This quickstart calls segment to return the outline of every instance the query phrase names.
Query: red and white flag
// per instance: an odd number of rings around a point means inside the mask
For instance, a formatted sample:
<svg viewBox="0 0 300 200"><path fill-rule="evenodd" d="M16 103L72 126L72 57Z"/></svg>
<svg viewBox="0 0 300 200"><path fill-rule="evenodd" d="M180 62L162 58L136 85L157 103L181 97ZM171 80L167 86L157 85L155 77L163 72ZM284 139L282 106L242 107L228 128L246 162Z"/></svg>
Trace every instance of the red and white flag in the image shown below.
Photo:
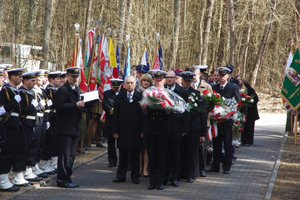
<svg viewBox="0 0 300 200"><path fill-rule="evenodd" d="M160 69L160 63L159 56L159 52L157 48L157 53L153 64L152 69Z"/></svg>
<svg viewBox="0 0 300 200"><path fill-rule="evenodd" d="M207 132L207 139L208 141L212 141L212 139L218 136L218 131L217 124L215 123L213 123L210 127L208 131Z"/></svg>

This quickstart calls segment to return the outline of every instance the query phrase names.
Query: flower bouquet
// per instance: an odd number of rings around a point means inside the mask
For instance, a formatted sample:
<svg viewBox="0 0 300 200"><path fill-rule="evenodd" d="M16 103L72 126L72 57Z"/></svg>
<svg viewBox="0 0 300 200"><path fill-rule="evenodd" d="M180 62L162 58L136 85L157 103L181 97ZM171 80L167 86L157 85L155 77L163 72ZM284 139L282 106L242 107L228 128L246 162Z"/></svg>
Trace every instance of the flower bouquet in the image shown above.
<svg viewBox="0 0 300 200"><path fill-rule="evenodd" d="M222 102L220 105L215 105L214 109L211 111L210 112L210 117L213 121L213 122L217 123L221 123L229 119L231 119L234 113L237 112L237 105L238 105L236 101L232 99Z"/></svg>
<svg viewBox="0 0 300 200"><path fill-rule="evenodd" d="M239 140L241 137L241 133L243 130L243 125L245 121L243 116L241 112L237 111L238 112L234 113L232 117L233 121L232 134L233 132L233 140Z"/></svg>
<svg viewBox="0 0 300 200"><path fill-rule="evenodd" d="M211 92L209 92L206 90L204 90L201 95L204 97L206 103L207 111L209 112L213 110L216 105L220 105L222 101L223 103L224 101L224 100L221 96L220 94L215 91Z"/></svg>
<svg viewBox="0 0 300 200"><path fill-rule="evenodd" d="M188 109L188 104L177 94L170 90L162 88L158 88L153 86L147 89L143 92L142 99L140 102L141 105L146 104L149 108L153 109L157 109L161 110L165 109L170 110L173 112L183 113L184 111Z"/></svg>
<svg viewBox="0 0 300 200"><path fill-rule="evenodd" d="M196 95L195 93L191 93L189 97L188 98L188 104L189 102L188 110L191 111L200 112L202 110L197 103L197 102L199 99Z"/></svg>
<svg viewBox="0 0 300 200"><path fill-rule="evenodd" d="M240 90L241 102L242 106L246 106L245 105L252 107L253 102L254 102L253 96L254 95L250 96L246 94L245 95L245 90L243 89Z"/></svg>

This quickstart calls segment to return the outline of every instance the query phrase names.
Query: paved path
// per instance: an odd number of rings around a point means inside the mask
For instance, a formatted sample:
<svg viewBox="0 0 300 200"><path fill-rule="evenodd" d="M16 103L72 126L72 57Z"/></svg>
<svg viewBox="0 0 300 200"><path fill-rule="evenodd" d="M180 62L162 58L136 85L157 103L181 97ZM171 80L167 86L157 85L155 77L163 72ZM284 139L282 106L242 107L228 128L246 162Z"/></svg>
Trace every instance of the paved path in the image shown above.
<svg viewBox="0 0 300 200"><path fill-rule="evenodd" d="M261 114L261 120L257 121L256 128L254 145L250 147L241 147L236 150L237 162L232 167L229 175L225 175L221 173L208 173L206 178L199 178L193 184L182 181L179 181L180 187L176 188L169 185L165 186L165 190L161 191L155 190L147 191L148 179L144 178L139 179L141 182L138 186L130 182L130 176L127 175L127 183L114 183L111 181L115 178L116 168L107 168L107 157L106 155L74 170L74 174L72 178L74 182L80 184L80 188L72 189L55 188L56 182L54 180L42 187L29 191L24 194L15 197L15 199L44 199L54 200L63 199L61 200L70 199L133 199L256 199L263 199L265 198L274 167L283 139L284 133L285 115L279 114Z"/></svg>

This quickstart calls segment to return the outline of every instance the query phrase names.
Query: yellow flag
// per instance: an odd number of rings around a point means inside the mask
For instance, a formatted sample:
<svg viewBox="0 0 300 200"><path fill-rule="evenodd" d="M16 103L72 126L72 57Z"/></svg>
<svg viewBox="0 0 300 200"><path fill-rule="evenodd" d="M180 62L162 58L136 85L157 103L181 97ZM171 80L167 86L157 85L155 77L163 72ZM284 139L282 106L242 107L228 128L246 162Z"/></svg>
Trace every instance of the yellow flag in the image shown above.
<svg viewBox="0 0 300 200"><path fill-rule="evenodd" d="M115 51L113 46L113 42L111 38L109 40L109 54L110 66L115 68L116 66L117 68L117 64Z"/></svg>

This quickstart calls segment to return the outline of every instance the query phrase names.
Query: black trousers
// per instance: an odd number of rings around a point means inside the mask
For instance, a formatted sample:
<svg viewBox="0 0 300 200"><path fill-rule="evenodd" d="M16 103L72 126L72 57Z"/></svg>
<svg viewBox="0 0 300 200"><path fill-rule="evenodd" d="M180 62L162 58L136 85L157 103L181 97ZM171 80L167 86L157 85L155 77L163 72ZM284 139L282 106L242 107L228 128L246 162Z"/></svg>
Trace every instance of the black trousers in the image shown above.
<svg viewBox="0 0 300 200"><path fill-rule="evenodd" d="M168 135L156 135L147 133L145 136L147 148L148 156L149 164L148 162L149 170L149 177L150 185L154 185L163 184L165 176L166 164L167 154L168 146L167 148L168 142Z"/></svg>
<svg viewBox="0 0 300 200"><path fill-rule="evenodd" d="M242 143L247 144L251 144L252 146L254 139L254 133L255 121L248 122L248 120L245 124L245 128L241 138L242 139Z"/></svg>
<svg viewBox="0 0 300 200"><path fill-rule="evenodd" d="M35 127L36 132L39 132L39 127L40 129L40 137L38 149L38 154L36 159L38 163L40 160L40 156L41 158L44 143L47 129L46 121L45 123L44 121L41 127L39 126Z"/></svg>
<svg viewBox="0 0 300 200"><path fill-rule="evenodd" d="M59 136L57 135L55 123L55 119L50 119L50 128L46 130L46 133L43 145L42 146L42 152L40 158L42 160L50 160L52 156L58 156L59 142Z"/></svg>
<svg viewBox="0 0 300 200"><path fill-rule="evenodd" d="M232 161L232 126L225 126L225 131L221 132L221 131L218 126L218 136L213 139L213 159L212 168L215 170L220 170L220 165L222 153L222 142L224 143L225 157L223 164L223 170L229 171L231 167Z"/></svg>
<svg viewBox="0 0 300 200"><path fill-rule="evenodd" d="M116 147L115 142L115 138L113 137L112 128L113 127L105 126L106 131L107 135L108 154L108 160L109 164L116 165L117 161Z"/></svg>
<svg viewBox="0 0 300 200"><path fill-rule="evenodd" d="M13 128L5 127L6 135L6 142L1 143L0 146L1 151L0 152L0 174L4 174L9 173L13 165L17 152L17 148L19 143L21 143L20 140L20 131L19 127ZM2 125L2 121L0 127L2 128L3 123ZM5 131L2 129L1 130L0 131Z"/></svg>
<svg viewBox="0 0 300 200"><path fill-rule="evenodd" d="M41 136L41 132L36 130L35 128L30 129L33 130L29 148L25 164L27 166L35 166L35 165L37 162L38 153L39 149ZM38 127L41 128L41 126Z"/></svg>
<svg viewBox="0 0 300 200"><path fill-rule="evenodd" d="M13 171L18 172L25 171L26 167L27 164L33 159L35 160L36 157L32 158L33 154L29 153L31 143L35 138L35 133L33 127L25 126L24 126L20 128L21 130L20 134L26 135L25 136L26 142L19 140L16 152L15 159L13 165Z"/></svg>
<svg viewBox="0 0 300 200"><path fill-rule="evenodd" d="M58 162L57 177L57 181L67 183L70 178L72 174L72 169L76 153L76 150L78 142L78 136L60 135L59 136L59 147Z"/></svg>
<svg viewBox="0 0 300 200"><path fill-rule="evenodd" d="M140 149L129 150L119 149L119 166L118 166L116 178L120 180L126 180L126 176L128 163L129 159L129 153L130 151L131 159L131 179L132 181L136 181L139 180L139 176L140 164L139 159Z"/></svg>
<svg viewBox="0 0 300 200"><path fill-rule="evenodd" d="M179 164L180 158L180 152L181 140L175 140L173 141L169 140L168 143L167 163L166 171L166 175L165 179L168 180L169 177L172 180L170 181L178 180L179 169L180 163Z"/></svg>

